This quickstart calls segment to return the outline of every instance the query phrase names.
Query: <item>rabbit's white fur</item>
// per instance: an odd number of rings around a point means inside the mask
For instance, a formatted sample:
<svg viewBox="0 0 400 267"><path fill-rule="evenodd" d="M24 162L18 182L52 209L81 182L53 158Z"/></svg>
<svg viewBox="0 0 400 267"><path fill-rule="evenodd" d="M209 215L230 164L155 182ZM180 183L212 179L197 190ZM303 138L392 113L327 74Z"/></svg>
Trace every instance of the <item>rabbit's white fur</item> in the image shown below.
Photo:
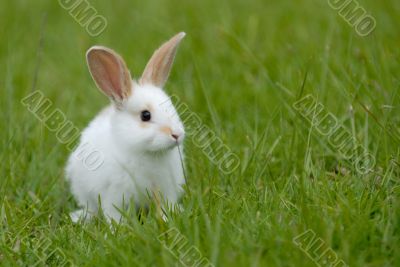
<svg viewBox="0 0 400 267"><path fill-rule="evenodd" d="M184 35L180 34L180 40L175 39L175 43L169 50L164 48L164 55L159 52L163 47L158 50L152 58L156 65L145 67L158 75L152 83L152 73L147 73L148 80L137 82L131 81L129 73L121 73L125 65L114 51L101 47L95 47L92 58L88 57L89 67L96 82L100 89L112 99L113 103L102 111L96 117L82 133L79 145L69 158L66 168L66 176L71 186L71 190L82 210L72 214L71 218L76 221L84 212L89 215L97 213L99 209L99 198L103 213L110 219L120 220L121 216L118 209L124 209L123 205L133 200L136 205L146 206L149 197L158 196L170 207L177 203L183 191L182 186L185 182L182 165L177 144L182 144L184 137L184 128L169 98L160 87L166 81L172 62L167 66L160 66L156 57L167 57L174 59L177 45ZM102 161L97 169L89 168L80 154L85 144L102 154ZM141 113L144 109L151 112L151 121L141 121ZM115 74L115 69L119 74L119 78L108 83L111 76ZM129 76L128 85L122 83L125 75ZM156 71L155 68L165 68Z"/></svg>

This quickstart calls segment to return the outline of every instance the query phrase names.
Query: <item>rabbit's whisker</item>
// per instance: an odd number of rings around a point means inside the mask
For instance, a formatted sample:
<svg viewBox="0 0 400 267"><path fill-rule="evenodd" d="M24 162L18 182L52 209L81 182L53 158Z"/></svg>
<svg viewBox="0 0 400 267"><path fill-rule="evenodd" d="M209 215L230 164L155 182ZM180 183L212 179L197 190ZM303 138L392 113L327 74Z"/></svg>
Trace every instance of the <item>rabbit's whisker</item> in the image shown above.
<svg viewBox="0 0 400 267"><path fill-rule="evenodd" d="M178 142L179 141L176 141L178 149L179 154L182 167L183 171L184 178L185 180L185 184L187 184L187 178L184 164L181 151L180 146Z"/></svg>

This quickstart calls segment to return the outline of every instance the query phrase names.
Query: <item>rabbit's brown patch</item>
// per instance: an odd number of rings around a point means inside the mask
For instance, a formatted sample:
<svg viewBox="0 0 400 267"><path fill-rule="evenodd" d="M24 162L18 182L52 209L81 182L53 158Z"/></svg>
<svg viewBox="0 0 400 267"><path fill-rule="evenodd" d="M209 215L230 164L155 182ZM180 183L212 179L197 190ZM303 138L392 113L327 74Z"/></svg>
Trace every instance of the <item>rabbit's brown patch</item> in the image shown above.
<svg viewBox="0 0 400 267"><path fill-rule="evenodd" d="M146 128L150 125L149 124L148 122L143 122L143 120L140 124L140 127L145 128Z"/></svg>
<svg viewBox="0 0 400 267"><path fill-rule="evenodd" d="M160 130L168 135L171 135L172 133L172 132L171 128L167 126L164 126L160 128Z"/></svg>

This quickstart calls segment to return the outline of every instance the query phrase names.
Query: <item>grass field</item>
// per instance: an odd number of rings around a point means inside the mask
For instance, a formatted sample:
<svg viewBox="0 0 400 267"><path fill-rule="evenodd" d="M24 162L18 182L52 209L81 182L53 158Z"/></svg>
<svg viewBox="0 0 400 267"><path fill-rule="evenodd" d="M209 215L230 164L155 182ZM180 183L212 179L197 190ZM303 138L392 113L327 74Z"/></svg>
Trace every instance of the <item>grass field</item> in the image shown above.
<svg viewBox="0 0 400 267"><path fill-rule="evenodd" d="M0 216L0 266L195 266L195 259L183 254L193 245L201 256L215 266L391 266L400 266L400 95L400 49L400 2L393 0L383 1L359 0L359 4L376 19L376 28L369 36L361 37L325 0L177 1L105 1L89 0L90 4L107 20L107 28L94 38L56 1L4 1L0 2ZM188 136L185 142L185 159L188 184L182 202L184 212L171 215L167 223L162 220L154 207L139 220L132 211L126 215L127 221L111 229L101 217L87 224L73 224L67 215L77 207L62 173L70 150L58 141L57 137L20 102L24 97L37 89L76 126L82 130L108 101L96 88L86 67L85 52L91 45L102 44L111 47L123 55L134 77L138 77L155 48L180 30L188 33L180 48L166 91L179 97L240 159L240 167L225 175ZM292 105L310 93L352 136L355 144L361 144L376 160L370 172L362 173L331 144L328 137L319 133L316 125L305 118ZM167 230L188 240L186 246L180 250L169 240L160 242Z"/></svg>

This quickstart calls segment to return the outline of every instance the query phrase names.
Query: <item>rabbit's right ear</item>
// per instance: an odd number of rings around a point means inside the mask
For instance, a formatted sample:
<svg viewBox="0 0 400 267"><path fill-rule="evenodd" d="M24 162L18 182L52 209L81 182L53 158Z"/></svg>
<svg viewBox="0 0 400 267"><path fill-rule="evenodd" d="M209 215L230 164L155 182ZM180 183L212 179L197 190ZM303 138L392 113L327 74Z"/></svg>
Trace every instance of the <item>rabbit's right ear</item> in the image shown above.
<svg viewBox="0 0 400 267"><path fill-rule="evenodd" d="M108 48L100 46L94 46L89 49L86 55L88 67L93 78L98 88L118 105L131 94L132 86L132 79L124 61L116 52Z"/></svg>
<svg viewBox="0 0 400 267"><path fill-rule="evenodd" d="M183 38L185 37L186 33L180 32L165 43L157 50L154 53L150 60L146 66L142 76L140 80L140 84L152 84L161 88L164 86L167 80L179 45Z"/></svg>

